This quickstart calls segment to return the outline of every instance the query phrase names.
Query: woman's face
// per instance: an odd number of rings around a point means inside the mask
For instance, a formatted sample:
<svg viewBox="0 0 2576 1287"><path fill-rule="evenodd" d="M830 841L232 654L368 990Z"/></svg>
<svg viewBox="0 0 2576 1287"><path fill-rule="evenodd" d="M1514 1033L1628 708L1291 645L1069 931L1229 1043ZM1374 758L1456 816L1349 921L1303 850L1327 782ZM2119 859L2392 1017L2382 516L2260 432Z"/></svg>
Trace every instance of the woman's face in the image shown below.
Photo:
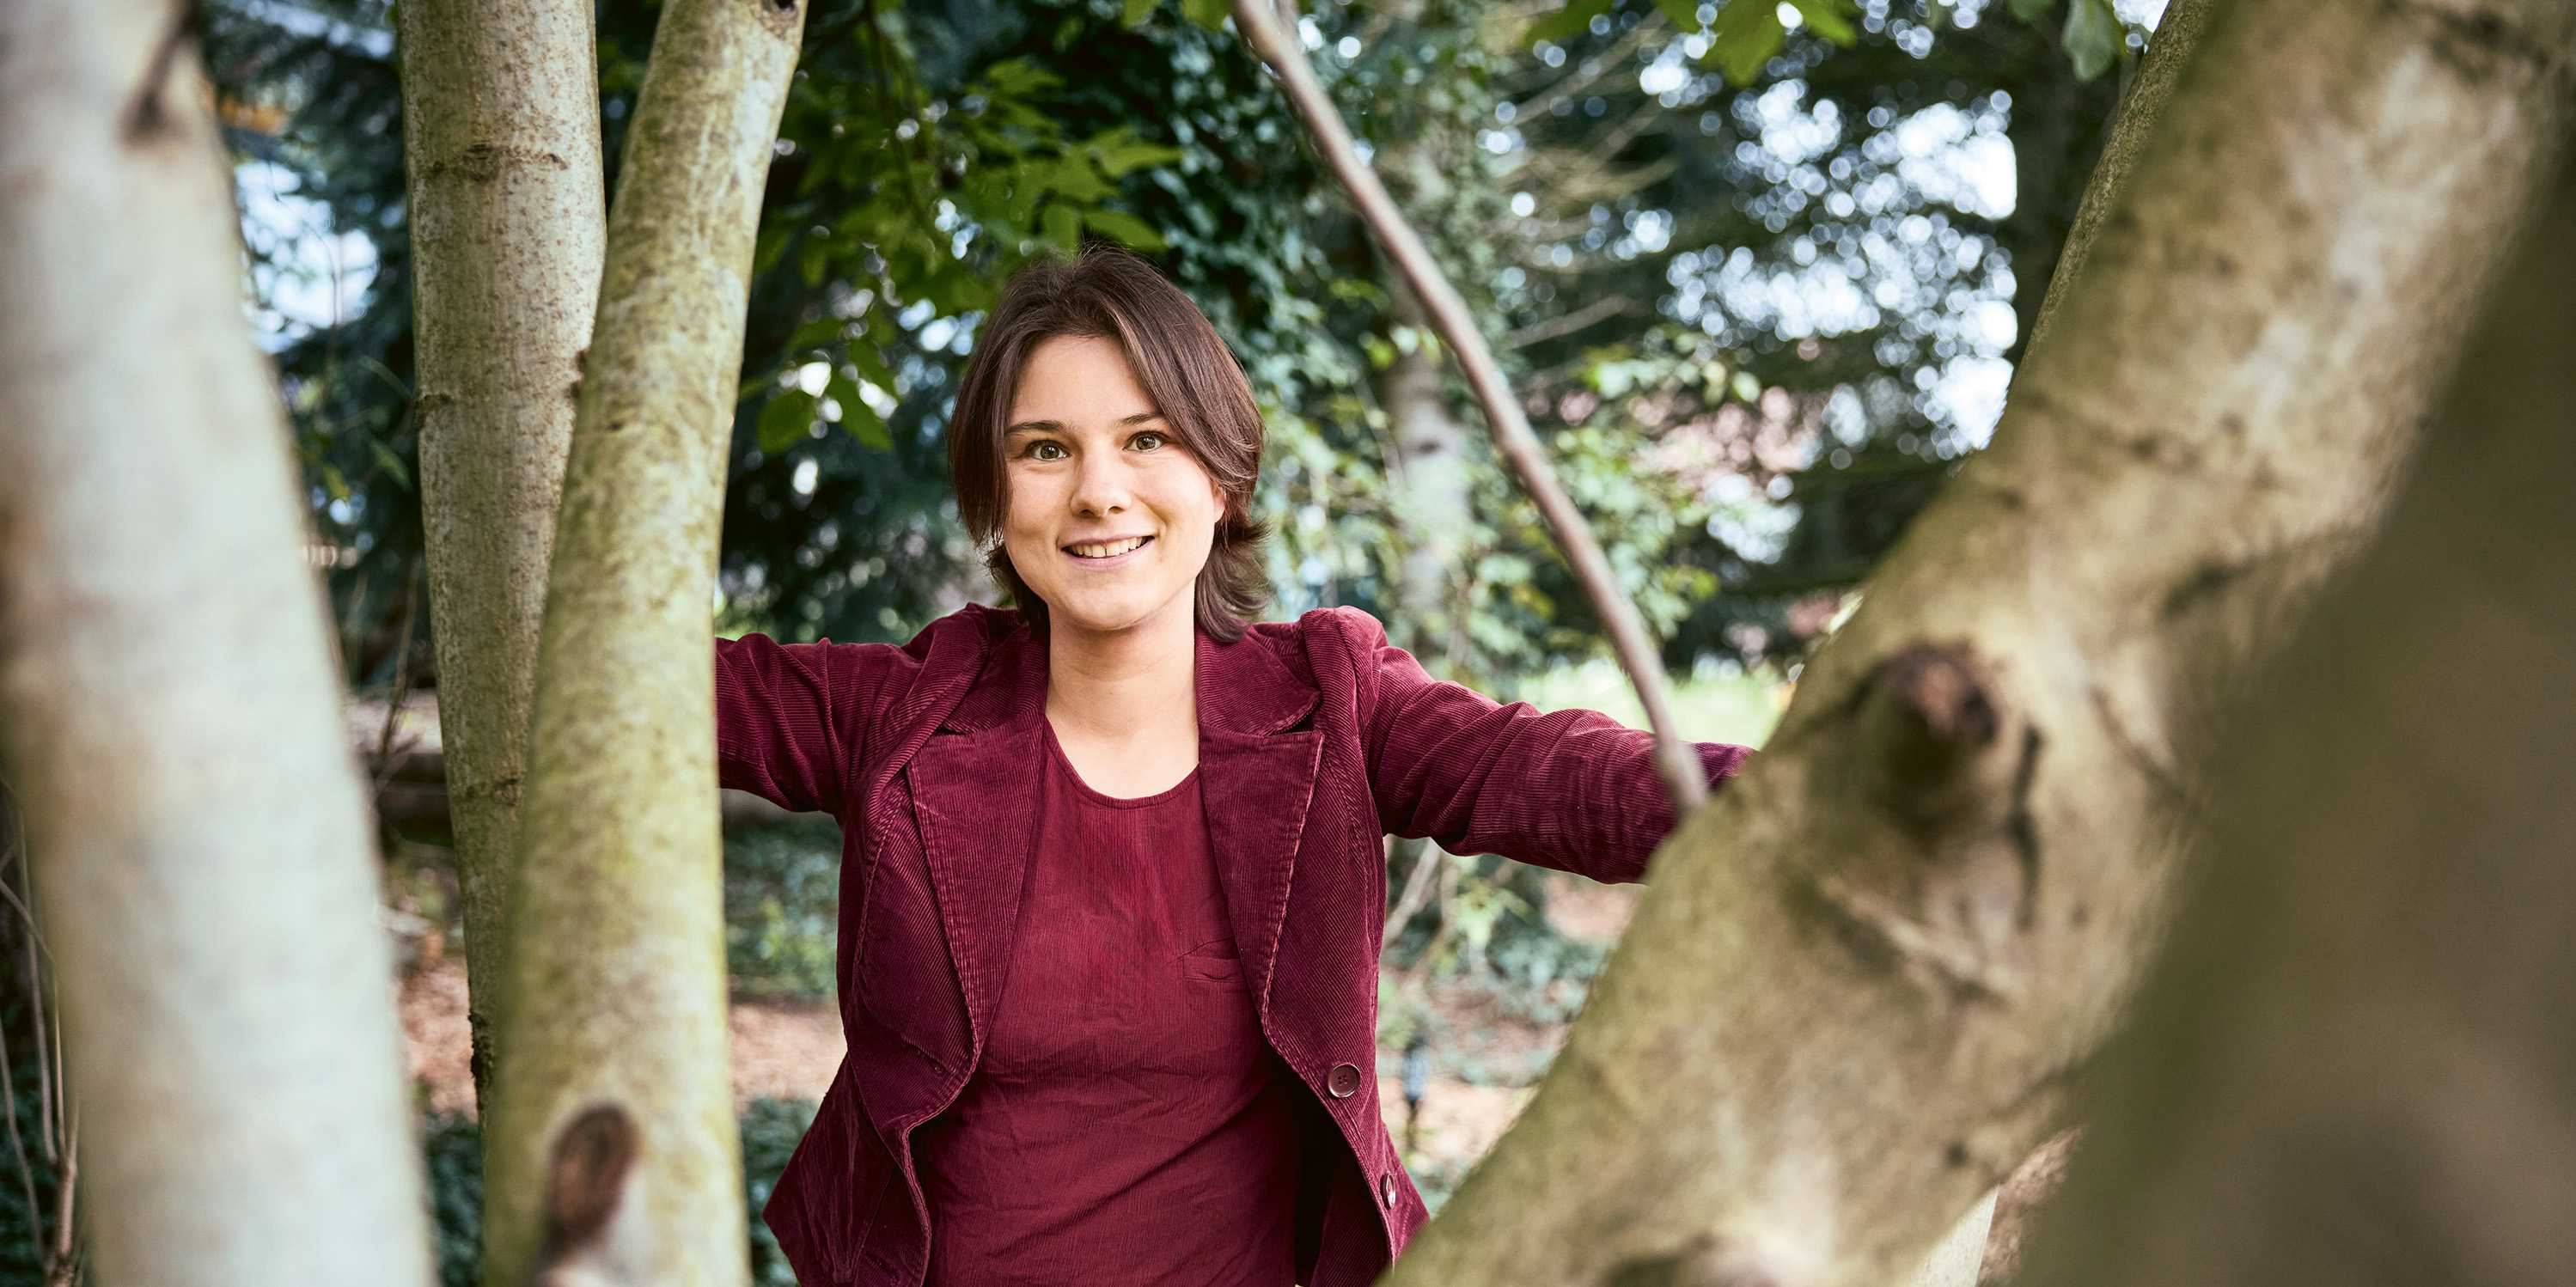
<svg viewBox="0 0 2576 1287"><path fill-rule="evenodd" d="M1003 448L1007 494L1002 535L1016 573L1047 606L1052 627L1107 632L1126 630L1169 613L1193 615L1195 580L1205 564L1226 503L1222 490L1194 457L1172 436L1114 340L1056 335L1041 342L1026 361L1008 417Z"/></svg>

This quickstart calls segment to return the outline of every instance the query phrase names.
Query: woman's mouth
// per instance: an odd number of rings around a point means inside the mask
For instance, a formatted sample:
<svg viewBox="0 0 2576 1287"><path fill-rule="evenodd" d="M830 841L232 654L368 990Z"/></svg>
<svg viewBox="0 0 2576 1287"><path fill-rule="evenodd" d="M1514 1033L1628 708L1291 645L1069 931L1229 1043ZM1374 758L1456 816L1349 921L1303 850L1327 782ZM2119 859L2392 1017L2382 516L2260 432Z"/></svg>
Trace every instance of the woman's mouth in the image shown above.
<svg viewBox="0 0 2576 1287"><path fill-rule="evenodd" d="M1063 547L1063 552L1078 565L1087 569L1104 569L1117 566L1129 560L1153 541L1152 535L1101 543L1085 543Z"/></svg>

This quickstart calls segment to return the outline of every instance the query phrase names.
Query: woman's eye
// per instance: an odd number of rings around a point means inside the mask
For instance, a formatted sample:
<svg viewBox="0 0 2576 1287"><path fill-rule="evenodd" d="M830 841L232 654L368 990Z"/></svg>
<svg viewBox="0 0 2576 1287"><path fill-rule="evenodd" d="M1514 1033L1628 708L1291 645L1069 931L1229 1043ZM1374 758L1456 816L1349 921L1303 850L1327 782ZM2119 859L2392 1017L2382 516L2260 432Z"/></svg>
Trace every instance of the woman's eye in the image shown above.
<svg viewBox="0 0 2576 1287"><path fill-rule="evenodd" d="M1154 431L1143 431L1131 438L1131 445L1141 444L1148 450L1161 446L1164 440L1164 435Z"/></svg>
<svg viewBox="0 0 2576 1287"><path fill-rule="evenodd" d="M1041 440L1029 446L1024 454L1035 459L1045 460L1054 458L1039 453L1049 450L1062 451L1061 445L1049 440Z"/></svg>

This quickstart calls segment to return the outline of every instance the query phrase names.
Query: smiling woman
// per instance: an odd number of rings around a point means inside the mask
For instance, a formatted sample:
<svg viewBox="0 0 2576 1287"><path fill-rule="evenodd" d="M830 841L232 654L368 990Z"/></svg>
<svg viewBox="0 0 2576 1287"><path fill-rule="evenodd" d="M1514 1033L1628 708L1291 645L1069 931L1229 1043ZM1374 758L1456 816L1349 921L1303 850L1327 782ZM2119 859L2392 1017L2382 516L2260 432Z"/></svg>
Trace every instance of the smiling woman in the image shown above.
<svg viewBox="0 0 2576 1287"><path fill-rule="evenodd" d="M1269 597L1258 550L1269 526L1246 512L1262 449L1262 424L1248 381L1228 348L1193 302L1144 261L1114 247L1094 246L1077 261L1041 262L1017 273L996 303L959 392L950 441L952 481L964 525L987 550L987 565L1032 627L1043 632L1056 612L1076 618L1087 631L1132 628L1195 580L1185 600L1198 628L1230 643ZM1146 537L1143 547L1120 552L1117 544Z"/></svg>
<svg viewBox="0 0 2576 1287"><path fill-rule="evenodd" d="M1268 597L1257 549L1268 528L1248 514L1263 430L1244 371L1188 296L1132 254L1096 247L1075 261L1043 260L1014 274L984 324L949 426L959 512L1017 611L973 605L931 623L910 644L779 644L758 633L716 643L719 760L724 784L842 821L845 871L835 965L849 1054L762 1213L803 1282L856 1287L1182 1282L1220 1287L1365 1287L1428 1215L1383 1124L1375 1075L1377 973L1386 898L1382 837L1389 831L1617 881L1636 880L1677 817L1656 777L1652 737L1593 711L1540 712L1433 679L1364 612L1319 608L1290 623L1249 619ZM1702 742L1698 761L1712 783L1734 774L1745 749Z"/></svg>

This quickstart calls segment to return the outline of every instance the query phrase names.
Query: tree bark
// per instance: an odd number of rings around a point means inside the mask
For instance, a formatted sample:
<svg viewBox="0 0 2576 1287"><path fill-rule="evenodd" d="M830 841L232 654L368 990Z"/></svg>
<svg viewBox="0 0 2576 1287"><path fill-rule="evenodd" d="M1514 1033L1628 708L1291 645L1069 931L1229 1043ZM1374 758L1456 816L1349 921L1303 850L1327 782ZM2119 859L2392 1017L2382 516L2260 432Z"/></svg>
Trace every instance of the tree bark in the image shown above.
<svg viewBox="0 0 2576 1287"><path fill-rule="evenodd" d="M670 0L661 17L625 150L563 495L542 630L530 770L510 905L511 947L499 1025L485 1279L519 1283L539 1252L549 1160L607 1138L633 1143L637 1165L620 1176L628 1200L591 1249L553 1247L554 1263L625 1263L660 1284L741 1284L747 1272L741 1162L731 1099L709 639L723 481L740 369L757 216L806 9L772 0Z"/></svg>
<svg viewBox="0 0 2576 1287"><path fill-rule="evenodd" d="M548 558L605 248L605 207L592 10L581 2L499 7L463 0L408 0L398 7L414 290L420 480L448 786L467 946L472 1075L478 1108L490 1093L490 1012L506 970L508 878L515 848Z"/></svg>
<svg viewBox="0 0 2576 1287"><path fill-rule="evenodd" d="M89 1126L79 1141L89 1245L100 1280L118 1284L430 1283L432 1275L422 1164L404 1088L389 945L375 923L379 891L365 804L339 707L325 608L311 567L280 400L244 322L236 213L185 6L165 0L0 7L0 374L0 738L23 801L46 940L58 973L72 1102Z"/></svg>
<svg viewBox="0 0 2576 1287"><path fill-rule="evenodd" d="M2154 137L2153 129L2217 8L2217 0L2172 0L2166 9L2120 107L2120 125L2106 141L2051 270L2043 297L2029 326L2028 344L2036 344L2045 333L2054 313L2081 272L2103 219L2111 212Z"/></svg>
<svg viewBox="0 0 2576 1287"><path fill-rule="evenodd" d="M2037 302L2022 306L2026 325L2012 358L2017 371L2079 274L2101 225L2142 157L2178 81L2207 28L2215 0L2176 0L2166 9L2132 83L2120 101L2113 126L2086 181L2071 224L2040 253L2036 213L2017 210L2013 221L2024 235L2013 265L2049 273ZM1994 1191L1970 1207L1917 1272L1912 1287L1971 1287L2017 1265L2022 1229L2035 1205L2045 1202L2062 1167L2062 1153L2073 1141L2062 1137L2045 1144ZM2024 183L2018 201L2036 198L2029 182L2047 173L2043 159L2022 157L2021 116L2041 105L2015 102L2017 167ZM2057 119L2031 127L2031 133L2055 140L2080 126ZM2032 1173L2034 1163L2054 1148L2060 1157ZM2075 89L2070 73L2061 73L2062 94Z"/></svg>
<svg viewBox="0 0 2576 1287"><path fill-rule="evenodd" d="M1413 649L1425 656L1447 655L1453 664L1458 660L1454 641L1463 633L1458 616L1471 609L1458 589L1461 555L1474 523L1471 480L1467 470L1466 450L1470 429L1452 413L1441 392L1441 357L1427 339L1432 333L1428 320L1400 275L1388 273L1383 280L1392 301L1390 313L1399 326L1413 327L1424 339L1407 351L1401 348L1380 380L1380 398L1399 457L1400 479L1393 488L1403 552L1396 588Z"/></svg>
<svg viewBox="0 0 2576 1287"><path fill-rule="evenodd" d="M2368 8L2242 0L2218 13L2052 326L2019 378L1995 447L1968 466L1886 562L1863 607L1806 671L1797 702L1754 769L1684 823L1650 872L1653 886L1548 1080L1507 1136L1407 1252L1390 1283L1882 1283L1902 1276L1951 1222L2061 1122L2069 1080L2094 1054L2162 927L2176 854L2195 821L2211 709L2256 666L2369 534L2562 122L2573 8L2544 0Z"/></svg>
<svg viewBox="0 0 2576 1287"><path fill-rule="evenodd" d="M2376 551L2310 624L2242 726L2190 905L2139 1004L2135 1028L2110 1050L2094 1129L2024 1283L2298 1285L2576 1282L2576 1245L2565 1224L2576 1203L2576 1125L2566 1089L2576 1083L2576 811L2564 785L2576 738L2563 698L2576 688L2576 517L2564 494L2576 457L2566 420L2576 387L2566 355L2576 328L2576 170L2569 171L2446 405L2436 441ZM2472 55L2505 69L2533 56L2535 32L2504 28Z"/></svg>

